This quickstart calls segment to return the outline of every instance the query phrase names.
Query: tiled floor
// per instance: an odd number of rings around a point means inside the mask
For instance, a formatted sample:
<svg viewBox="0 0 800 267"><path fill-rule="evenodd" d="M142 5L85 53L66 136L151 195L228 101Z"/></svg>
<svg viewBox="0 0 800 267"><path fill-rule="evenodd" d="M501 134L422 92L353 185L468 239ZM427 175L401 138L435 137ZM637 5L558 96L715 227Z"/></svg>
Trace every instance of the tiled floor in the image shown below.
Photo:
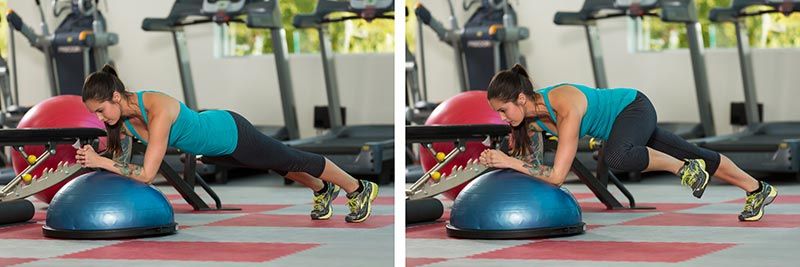
<svg viewBox="0 0 800 267"><path fill-rule="evenodd" d="M717 183L711 184L702 199L692 197L689 189L681 187L677 178L666 175L658 175L637 183L625 184L642 206L655 206L657 210L639 210L607 211L583 184L573 182L566 185L581 203L584 221L589 227L585 234L569 237L535 240L461 240L447 237L445 227L448 213L437 223L407 227L406 266L644 266L790 266L797 266L800 257L800 183L786 179L773 181L780 193L776 201L767 207L765 216L760 222L740 223L736 217L743 207L744 193L736 187ZM453 202L445 201L446 207Z"/></svg>
<svg viewBox="0 0 800 267"><path fill-rule="evenodd" d="M46 213L46 204L36 201L37 213L32 223L0 227L0 266L246 266L392 266L394 261L394 231L393 186L382 186L371 218L363 224L352 224L344 222L344 215L348 213L342 192L334 207L335 216L327 221L311 221L308 215L311 205L311 191L296 185L284 186L282 180L275 176L260 175L233 179L226 185L211 185L227 206L240 207L243 211L194 212L170 186L159 184L158 188L168 196L175 210L175 219L180 227L177 234L163 237L110 241L82 241L56 240L43 237L41 229Z"/></svg>

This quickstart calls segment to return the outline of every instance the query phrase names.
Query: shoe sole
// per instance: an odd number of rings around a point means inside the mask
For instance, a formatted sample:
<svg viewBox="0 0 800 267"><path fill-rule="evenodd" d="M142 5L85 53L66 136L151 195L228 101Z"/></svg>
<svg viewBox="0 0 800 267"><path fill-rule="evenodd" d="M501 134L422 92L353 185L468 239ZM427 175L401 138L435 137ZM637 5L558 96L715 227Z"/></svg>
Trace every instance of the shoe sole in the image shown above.
<svg viewBox="0 0 800 267"><path fill-rule="evenodd" d="M773 187L770 193L766 199L765 201L765 205L764 206L771 204L775 199L777 196L777 190Z"/></svg>
<svg viewBox="0 0 800 267"><path fill-rule="evenodd" d="M321 217L312 217L312 220L327 220L332 217L333 214L332 207L329 206L328 209L328 211L326 215Z"/></svg>
<svg viewBox="0 0 800 267"><path fill-rule="evenodd" d="M751 217L745 218L740 218L740 221L748 222L759 221L763 216L763 208L762 208L757 215Z"/></svg>
<svg viewBox="0 0 800 267"><path fill-rule="evenodd" d="M366 215L362 218L361 219L348 221L348 222L353 223L359 223L364 221L368 218L369 218L371 214L371 210L372 202L377 198L379 189L376 183L370 183L370 185L372 189L372 191L370 195L370 200L367 206L367 211Z"/></svg>
<svg viewBox="0 0 800 267"><path fill-rule="evenodd" d="M694 196L699 199L701 198L705 190L710 179L708 172L702 168L701 169L702 172L705 176L705 180L703 184L699 190L693 191L693 196Z"/></svg>
<svg viewBox="0 0 800 267"><path fill-rule="evenodd" d="M749 222L758 221L764 216L763 212L766 206L772 203L777 196L777 190L773 188L767 198L766 198L764 203L760 209L758 215L747 218L740 218L740 221L744 221Z"/></svg>
<svg viewBox="0 0 800 267"><path fill-rule="evenodd" d="M328 213L324 216L320 217L316 217L316 218L312 216L312 220L326 220L332 217L333 213L333 211L332 207L329 202L328 209ZM331 202L333 202L338 196L340 191L340 187L337 185L335 185L335 187L333 197L330 201Z"/></svg>

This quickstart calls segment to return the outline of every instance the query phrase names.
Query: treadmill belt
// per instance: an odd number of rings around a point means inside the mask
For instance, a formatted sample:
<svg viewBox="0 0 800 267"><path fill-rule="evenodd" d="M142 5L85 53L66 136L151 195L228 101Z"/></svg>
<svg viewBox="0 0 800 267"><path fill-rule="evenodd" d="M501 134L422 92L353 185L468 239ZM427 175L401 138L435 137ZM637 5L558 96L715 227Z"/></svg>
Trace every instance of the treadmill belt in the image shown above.
<svg viewBox="0 0 800 267"><path fill-rule="evenodd" d="M796 135L755 135L751 136L746 136L731 140L727 140L704 144L703 147L721 152L726 151L754 151L773 152L778 149L780 144L786 139L798 139L800 136Z"/></svg>
<svg viewBox="0 0 800 267"><path fill-rule="evenodd" d="M327 139L317 142L304 144L293 146L294 147L304 151L322 154L358 154L367 142L376 142L388 140L384 138L345 138L343 139Z"/></svg>

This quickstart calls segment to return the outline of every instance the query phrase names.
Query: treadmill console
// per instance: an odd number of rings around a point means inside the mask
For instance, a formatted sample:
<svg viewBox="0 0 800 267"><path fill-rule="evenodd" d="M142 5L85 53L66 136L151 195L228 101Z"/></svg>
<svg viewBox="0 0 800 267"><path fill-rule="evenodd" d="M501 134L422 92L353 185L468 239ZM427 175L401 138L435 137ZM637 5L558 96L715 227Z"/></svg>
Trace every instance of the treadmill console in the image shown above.
<svg viewBox="0 0 800 267"><path fill-rule="evenodd" d="M652 6L656 4L659 0L618 0L616 1L615 2L615 6L620 7L626 8L632 6L638 5L641 6Z"/></svg>
<svg viewBox="0 0 800 267"><path fill-rule="evenodd" d="M650 10L660 8L661 12L660 17L662 21L669 22L697 22L698 18L697 10L693 0L618 0L614 2L615 7L626 9L629 16L642 16L648 14Z"/></svg>
<svg viewBox="0 0 800 267"><path fill-rule="evenodd" d="M800 0L767 0L766 2L771 5L777 5L776 9L780 12L787 16L794 12L800 12Z"/></svg>
<svg viewBox="0 0 800 267"><path fill-rule="evenodd" d="M360 17L370 22L382 13L391 12L395 0L350 0L349 6L351 12L358 13Z"/></svg>
<svg viewBox="0 0 800 267"><path fill-rule="evenodd" d="M350 0L350 4L351 8L360 10L369 8L380 9L384 9L388 8L392 5L394 1L392 0Z"/></svg>
<svg viewBox="0 0 800 267"><path fill-rule="evenodd" d="M226 13L233 13L241 11L245 4L246 0L204 0L202 6L202 12L207 14Z"/></svg>

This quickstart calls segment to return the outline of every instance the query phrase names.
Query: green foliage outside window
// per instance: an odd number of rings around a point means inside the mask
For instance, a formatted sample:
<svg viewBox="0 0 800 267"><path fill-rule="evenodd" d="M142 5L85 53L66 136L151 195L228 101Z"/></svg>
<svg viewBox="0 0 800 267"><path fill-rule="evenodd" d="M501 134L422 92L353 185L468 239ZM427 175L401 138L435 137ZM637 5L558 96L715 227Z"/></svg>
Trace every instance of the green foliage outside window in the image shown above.
<svg viewBox="0 0 800 267"><path fill-rule="evenodd" d="M0 32L4 33L0 35L0 55L4 58L8 58L8 24L4 15L2 19L0 19ZM8 10L7 1L3 0L0 3L0 14L6 14L7 10Z"/></svg>
<svg viewBox="0 0 800 267"><path fill-rule="evenodd" d="M423 34L417 32L417 18L414 12L414 8L419 1L417 0L405 0L405 7L408 11L405 23L406 31L405 36L406 40L406 45L411 52L414 53L416 52L417 40L416 34Z"/></svg>
<svg viewBox="0 0 800 267"><path fill-rule="evenodd" d="M771 13L746 18L745 23L751 47L760 48L783 48L800 47L800 14L796 13L787 17L780 13ZM666 23L655 17L647 17L640 20L640 24L636 26L637 48L641 51L658 51L669 49L688 48L685 25L681 23ZM711 23L708 18L710 10L717 7L729 7L732 0L695 0L702 31L704 46L708 48L719 48L736 47L736 36L734 23ZM768 9L768 7L756 7L747 8L748 13Z"/></svg>
<svg viewBox="0 0 800 267"><path fill-rule="evenodd" d="M372 53L377 52L392 53L394 45L394 21L387 19L377 19L370 22L358 19L328 24L327 36L331 39L333 51L337 53ZM261 29L250 29L239 23L235 23L222 27L222 55L227 56L241 56L267 54L272 52L272 43L269 31ZM279 1L282 16L282 20L286 33L287 45L290 53L319 53L319 40L317 31L313 29L295 29L292 23L292 18L297 14L314 12L317 0L295 0L293 1Z"/></svg>

